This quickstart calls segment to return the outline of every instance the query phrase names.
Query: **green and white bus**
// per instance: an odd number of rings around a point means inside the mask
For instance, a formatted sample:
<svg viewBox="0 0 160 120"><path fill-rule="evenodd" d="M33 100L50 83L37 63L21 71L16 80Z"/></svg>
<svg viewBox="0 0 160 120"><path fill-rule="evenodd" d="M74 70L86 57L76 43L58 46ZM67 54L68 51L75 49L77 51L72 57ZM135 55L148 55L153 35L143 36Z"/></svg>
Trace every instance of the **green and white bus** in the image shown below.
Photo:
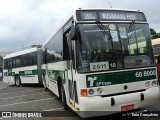
<svg viewBox="0 0 160 120"><path fill-rule="evenodd" d="M33 48L26 49L18 52L15 52L4 57L4 68L3 72L4 74L3 81L7 83L14 84L17 86L20 86L22 84L42 84L42 73L41 69L42 59L43 58L42 55L43 53L41 48L37 47L33 47Z"/></svg>
<svg viewBox="0 0 160 120"><path fill-rule="evenodd" d="M134 10L106 9L77 9L64 20L64 21L46 41L42 46L44 53L44 59L42 67L45 71L43 73L44 86L61 98L65 109L70 108L78 113L82 117L88 117L106 115L122 111L126 111L158 103L160 99L160 93L157 78L156 68L154 63L153 52L149 27L145 16L143 12Z"/></svg>

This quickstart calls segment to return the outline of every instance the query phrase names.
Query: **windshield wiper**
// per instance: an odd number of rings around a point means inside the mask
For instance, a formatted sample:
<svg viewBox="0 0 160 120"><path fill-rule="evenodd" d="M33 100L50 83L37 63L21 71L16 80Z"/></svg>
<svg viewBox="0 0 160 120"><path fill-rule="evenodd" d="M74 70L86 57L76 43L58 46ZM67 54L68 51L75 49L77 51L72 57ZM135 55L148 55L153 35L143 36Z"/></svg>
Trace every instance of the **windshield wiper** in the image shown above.
<svg viewBox="0 0 160 120"><path fill-rule="evenodd" d="M127 32L128 32L128 33L132 31L135 23L135 21L132 21L130 24L130 25Z"/></svg>
<svg viewBox="0 0 160 120"><path fill-rule="evenodd" d="M102 30L103 30L103 32L106 36L107 34L107 36L111 41L112 39L112 37L109 29L106 29L104 25L99 21L96 21L97 26ZM108 31L108 32L107 33L107 31Z"/></svg>

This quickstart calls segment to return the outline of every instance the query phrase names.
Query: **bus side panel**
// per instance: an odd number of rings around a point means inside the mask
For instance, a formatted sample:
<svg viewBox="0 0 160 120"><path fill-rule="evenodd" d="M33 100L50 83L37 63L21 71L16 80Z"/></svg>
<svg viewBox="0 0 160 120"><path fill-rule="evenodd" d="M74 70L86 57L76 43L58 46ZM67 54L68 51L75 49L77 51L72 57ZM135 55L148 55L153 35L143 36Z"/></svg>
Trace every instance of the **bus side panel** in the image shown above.
<svg viewBox="0 0 160 120"><path fill-rule="evenodd" d="M3 82L13 84L15 84L14 77L14 72L8 72L8 70L3 70Z"/></svg>
<svg viewBox="0 0 160 120"><path fill-rule="evenodd" d="M36 84L34 83L38 84L39 83L38 78L38 72L36 64L35 66L31 66L20 68L16 68L12 70L16 73L15 74L19 75L21 79L21 83L23 84L24 83L31 83Z"/></svg>
<svg viewBox="0 0 160 120"><path fill-rule="evenodd" d="M47 70L46 71L46 75L45 76L47 88L52 91L52 92L58 96L59 96L58 87L58 77L60 77L62 81L64 78L64 70L65 70L64 68L65 64L64 66L65 62L64 61L60 61L60 62L49 63L45 65L43 65L43 69Z"/></svg>

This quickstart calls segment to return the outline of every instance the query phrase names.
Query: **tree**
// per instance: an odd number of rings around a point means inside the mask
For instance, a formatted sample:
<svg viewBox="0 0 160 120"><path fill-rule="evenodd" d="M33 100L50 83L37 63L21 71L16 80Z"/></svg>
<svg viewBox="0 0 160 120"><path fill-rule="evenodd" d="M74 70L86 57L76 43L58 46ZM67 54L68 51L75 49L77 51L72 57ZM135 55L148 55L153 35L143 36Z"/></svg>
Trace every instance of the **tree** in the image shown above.
<svg viewBox="0 0 160 120"><path fill-rule="evenodd" d="M156 33L156 31L154 29L150 28L151 35L155 35Z"/></svg>
<svg viewBox="0 0 160 120"><path fill-rule="evenodd" d="M160 33L158 33L152 28L150 28L150 32L151 32L152 39L160 38Z"/></svg>
<svg viewBox="0 0 160 120"><path fill-rule="evenodd" d="M0 57L0 66L4 65L3 64L3 59L1 55Z"/></svg>

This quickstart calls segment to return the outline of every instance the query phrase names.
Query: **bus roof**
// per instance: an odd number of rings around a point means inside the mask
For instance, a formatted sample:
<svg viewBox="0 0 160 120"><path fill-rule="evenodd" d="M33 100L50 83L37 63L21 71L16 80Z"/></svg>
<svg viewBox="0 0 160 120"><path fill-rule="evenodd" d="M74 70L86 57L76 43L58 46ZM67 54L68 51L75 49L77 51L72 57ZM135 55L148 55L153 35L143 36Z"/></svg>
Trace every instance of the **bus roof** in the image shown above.
<svg viewBox="0 0 160 120"><path fill-rule="evenodd" d="M139 10L126 9L118 8L78 8L80 9L75 9L74 12L78 10L111 10L115 11L114 10L124 11L128 11L139 12L143 12Z"/></svg>
<svg viewBox="0 0 160 120"><path fill-rule="evenodd" d="M6 59L14 57L25 54L37 51L38 48L34 47L36 48L31 48L20 51L12 53L4 57L3 59Z"/></svg>

